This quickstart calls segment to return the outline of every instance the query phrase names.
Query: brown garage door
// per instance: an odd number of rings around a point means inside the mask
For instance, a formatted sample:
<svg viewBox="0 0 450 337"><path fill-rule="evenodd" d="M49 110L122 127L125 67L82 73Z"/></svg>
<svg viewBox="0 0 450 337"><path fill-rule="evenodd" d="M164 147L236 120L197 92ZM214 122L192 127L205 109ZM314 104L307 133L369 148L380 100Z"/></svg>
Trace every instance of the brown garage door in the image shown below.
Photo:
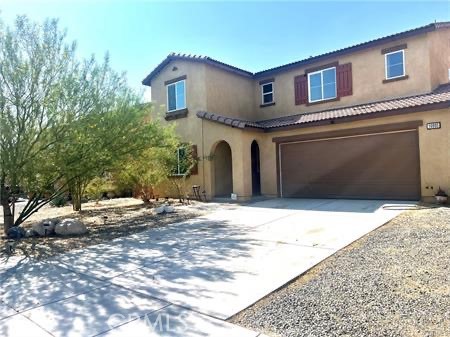
<svg viewBox="0 0 450 337"><path fill-rule="evenodd" d="M420 198L420 183L418 134L416 130L398 132L355 136L351 137L286 143L280 144L280 192L283 197L350 198L416 200Z"/></svg>

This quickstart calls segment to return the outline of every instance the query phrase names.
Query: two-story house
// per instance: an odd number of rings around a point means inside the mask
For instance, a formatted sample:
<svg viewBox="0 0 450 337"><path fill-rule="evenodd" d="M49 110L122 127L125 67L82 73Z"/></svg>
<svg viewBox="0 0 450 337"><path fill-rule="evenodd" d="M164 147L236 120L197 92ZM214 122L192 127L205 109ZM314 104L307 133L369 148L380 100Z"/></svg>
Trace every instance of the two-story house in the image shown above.
<svg viewBox="0 0 450 337"><path fill-rule="evenodd" d="M450 180L450 22L436 23L259 72L252 73L207 57L175 54L171 54L142 81L144 85L151 86L152 101L158 106L164 105L166 123L175 123L177 131L182 139L193 144L200 161L189 177L189 185L201 185L208 198L236 195L238 199L247 199L256 195L291 197L403 199L415 200L434 196L439 186L448 191Z"/></svg>

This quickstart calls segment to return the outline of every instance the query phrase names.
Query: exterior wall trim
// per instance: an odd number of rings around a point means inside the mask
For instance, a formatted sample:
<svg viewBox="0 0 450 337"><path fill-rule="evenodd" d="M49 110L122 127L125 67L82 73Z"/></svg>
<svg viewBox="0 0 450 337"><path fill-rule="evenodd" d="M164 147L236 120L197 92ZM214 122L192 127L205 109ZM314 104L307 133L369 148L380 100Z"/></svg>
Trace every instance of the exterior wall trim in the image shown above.
<svg viewBox="0 0 450 337"><path fill-rule="evenodd" d="M179 77L168 80L163 83L166 85L167 85L178 82L179 81L181 81L187 79L187 75L182 75L184 76L179 76Z"/></svg>
<svg viewBox="0 0 450 337"><path fill-rule="evenodd" d="M168 121L183 118L187 117L188 113L188 109L186 108L178 110L176 110L171 112L167 112L165 116L165 120Z"/></svg>
<svg viewBox="0 0 450 337"><path fill-rule="evenodd" d="M312 67L305 69L304 73L306 74L322 70L330 68L336 67L340 64L338 63L340 62L337 61L333 62L325 64L318 66Z"/></svg>
<svg viewBox="0 0 450 337"><path fill-rule="evenodd" d="M262 108L272 106L276 104L276 102L270 102L272 103L260 104L260 108Z"/></svg>
<svg viewBox="0 0 450 337"><path fill-rule="evenodd" d="M413 120L415 121L402 122L400 123L384 124L372 126L348 129L306 134L272 138L272 141L278 144L283 143L303 141L310 140L317 140L331 138L345 137L376 133L399 131L404 130L416 129L424 124L422 120Z"/></svg>
<svg viewBox="0 0 450 337"><path fill-rule="evenodd" d="M275 82L275 78L273 77L271 78L270 78L259 81L259 85L261 85L269 83Z"/></svg>
<svg viewBox="0 0 450 337"><path fill-rule="evenodd" d="M409 76L407 75L403 75L403 76L391 78L389 79L385 79L381 82L384 84L387 83L394 82L402 80L405 80L409 78Z"/></svg>
<svg viewBox="0 0 450 337"><path fill-rule="evenodd" d="M386 54L391 53L393 52L402 50L407 49L407 44L405 43L400 45L399 45L382 49L381 52L381 54Z"/></svg>
<svg viewBox="0 0 450 337"><path fill-rule="evenodd" d="M387 117L411 113L419 112L436 110L450 108L450 102L441 102L439 103L429 104L415 107L411 107L402 109L388 110L380 112L375 112L368 114L364 114L353 116L341 117L332 119L328 119L315 122L296 124L286 126L266 128L264 131L267 132L275 132L295 129L300 128L304 128L320 126L336 124L362 120L366 120L378 118Z"/></svg>

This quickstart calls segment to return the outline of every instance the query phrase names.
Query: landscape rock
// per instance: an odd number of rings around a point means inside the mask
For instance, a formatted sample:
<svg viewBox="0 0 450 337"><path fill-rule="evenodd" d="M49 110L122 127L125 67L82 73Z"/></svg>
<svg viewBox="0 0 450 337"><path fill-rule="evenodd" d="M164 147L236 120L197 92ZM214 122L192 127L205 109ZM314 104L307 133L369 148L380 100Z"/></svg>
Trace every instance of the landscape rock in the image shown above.
<svg viewBox="0 0 450 337"><path fill-rule="evenodd" d="M164 205L156 208L155 209L155 213L158 214L163 214L165 211L165 207Z"/></svg>
<svg viewBox="0 0 450 337"><path fill-rule="evenodd" d="M33 229L29 229L25 231L25 237L28 238L36 236L37 234Z"/></svg>
<svg viewBox="0 0 450 337"><path fill-rule="evenodd" d="M58 235L64 236L73 235L81 235L87 233L87 229L85 225L79 220L75 219L65 219L58 223L55 227L55 233Z"/></svg>
<svg viewBox="0 0 450 337"><path fill-rule="evenodd" d="M10 239L20 239L24 237L25 237L25 231L23 228L14 226L16 227L14 227L10 228L7 232L7 237Z"/></svg>
<svg viewBox="0 0 450 337"><path fill-rule="evenodd" d="M54 233L55 226L58 222L58 220L54 219L47 219L32 225L32 230L39 236L41 236L50 235Z"/></svg>
<svg viewBox="0 0 450 337"><path fill-rule="evenodd" d="M168 205L164 206L164 211L167 213L171 213L175 212L175 210L174 206L173 206Z"/></svg>

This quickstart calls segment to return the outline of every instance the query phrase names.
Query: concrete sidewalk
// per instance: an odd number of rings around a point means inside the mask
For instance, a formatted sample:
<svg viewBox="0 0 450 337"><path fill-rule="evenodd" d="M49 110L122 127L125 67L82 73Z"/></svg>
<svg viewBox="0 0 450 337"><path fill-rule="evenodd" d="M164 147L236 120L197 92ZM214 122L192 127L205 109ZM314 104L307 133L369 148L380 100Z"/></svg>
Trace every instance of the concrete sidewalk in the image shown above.
<svg viewBox="0 0 450 337"><path fill-rule="evenodd" d="M390 220L403 211L405 203L376 201L272 199L244 206L226 205L207 215L189 221L151 230L78 251L72 251L45 262L15 259L0 267L0 335L5 336L90 336L125 336L165 336L178 337L203 336L226 337L254 337L263 335L228 323L224 321L310 268L343 247Z"/></svg>

